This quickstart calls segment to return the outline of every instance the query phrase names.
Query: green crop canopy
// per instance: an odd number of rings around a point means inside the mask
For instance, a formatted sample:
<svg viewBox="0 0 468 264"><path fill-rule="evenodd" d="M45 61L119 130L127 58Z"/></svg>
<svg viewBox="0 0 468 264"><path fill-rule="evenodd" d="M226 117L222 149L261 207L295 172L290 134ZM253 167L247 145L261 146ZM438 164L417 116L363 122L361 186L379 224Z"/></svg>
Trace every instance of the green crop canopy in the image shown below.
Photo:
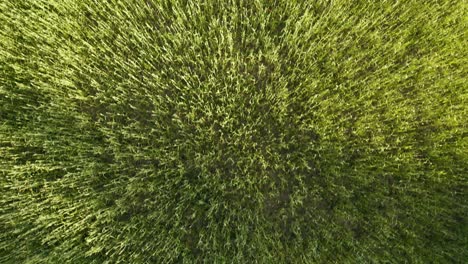
<svg viewBox="0 0 468 264"><path fill-rule="evenodd" d="M468 40L467 0L309 0L0 0L0 264L84 263L243 263L465 263L468 259Z"/></svg>

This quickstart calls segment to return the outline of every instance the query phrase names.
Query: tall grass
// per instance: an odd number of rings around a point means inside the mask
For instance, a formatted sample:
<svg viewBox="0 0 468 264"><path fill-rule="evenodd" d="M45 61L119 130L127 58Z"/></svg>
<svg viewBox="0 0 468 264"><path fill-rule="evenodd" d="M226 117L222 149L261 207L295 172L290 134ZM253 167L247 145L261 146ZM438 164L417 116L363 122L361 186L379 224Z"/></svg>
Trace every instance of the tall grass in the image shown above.
<svg viewBox="0 0 468 264"><path fill-rule="evenodd" d="M308 1L282 0L271 1L109 0L2 0L0 10L0 263L263 263L462 263L468 259L467 172L468 165L467 36L466 2L461 0L395 1L333 0Z"/></svg>

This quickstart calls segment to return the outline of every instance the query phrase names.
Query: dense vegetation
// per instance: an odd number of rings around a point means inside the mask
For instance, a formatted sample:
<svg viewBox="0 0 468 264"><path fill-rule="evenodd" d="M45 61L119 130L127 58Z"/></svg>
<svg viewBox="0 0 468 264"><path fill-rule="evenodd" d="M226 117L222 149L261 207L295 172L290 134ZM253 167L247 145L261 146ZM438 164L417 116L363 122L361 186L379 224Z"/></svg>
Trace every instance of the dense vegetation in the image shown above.
<svg viewBox="0 0 468 264"><path fill-rule="evenodd" d="M0 11L0 263L252 263L462 263L468 259L467 172L468 165L467 38L467 2L460 0L365 1L361 0L309 1L281 0L270 1L110 0L1 0Z"/></svg>

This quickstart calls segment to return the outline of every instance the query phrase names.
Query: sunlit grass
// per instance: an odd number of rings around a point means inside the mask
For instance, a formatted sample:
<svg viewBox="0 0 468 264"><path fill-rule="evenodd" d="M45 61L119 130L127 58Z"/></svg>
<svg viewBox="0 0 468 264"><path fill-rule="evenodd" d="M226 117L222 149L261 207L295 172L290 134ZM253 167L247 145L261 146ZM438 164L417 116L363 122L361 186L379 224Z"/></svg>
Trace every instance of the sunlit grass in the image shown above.
<svg viewBox="0 0 468 264"><path fill-rule="evenodd" d="M466 5L462 0L442 1L180 1L2 0L0 10L0 263L289 263L461 263L468 259L467 200L468 136Z"/></svg>

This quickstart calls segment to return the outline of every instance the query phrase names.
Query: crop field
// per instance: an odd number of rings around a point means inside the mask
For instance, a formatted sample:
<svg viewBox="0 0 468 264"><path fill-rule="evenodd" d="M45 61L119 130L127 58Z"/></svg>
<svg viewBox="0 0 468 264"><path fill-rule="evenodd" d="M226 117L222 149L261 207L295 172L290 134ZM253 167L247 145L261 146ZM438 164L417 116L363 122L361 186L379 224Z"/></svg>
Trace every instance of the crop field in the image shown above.
<svg viewBox="0 0 468 264"><path fill-rule="evenodd" d="M465 0L306 0L0 0L0 263L243 263L465 263L468 259L468 6Z"/></svg>

